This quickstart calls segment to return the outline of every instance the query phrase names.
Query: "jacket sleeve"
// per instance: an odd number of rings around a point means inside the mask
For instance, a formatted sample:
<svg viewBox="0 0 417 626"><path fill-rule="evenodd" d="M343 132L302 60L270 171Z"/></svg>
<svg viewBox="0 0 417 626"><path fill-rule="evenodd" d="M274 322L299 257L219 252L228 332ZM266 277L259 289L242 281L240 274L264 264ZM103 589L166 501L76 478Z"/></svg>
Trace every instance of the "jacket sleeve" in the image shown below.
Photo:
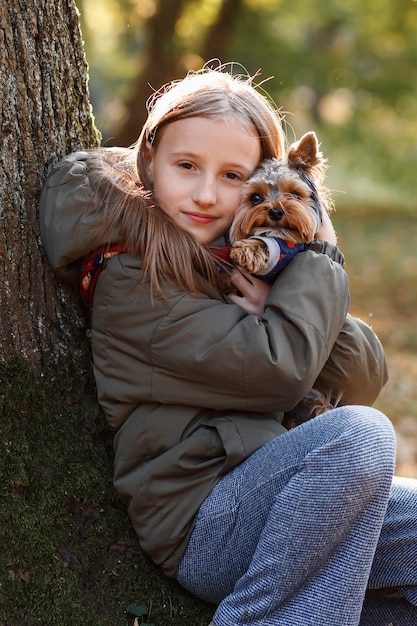
<svg viewBox="0 0 417 626"><path fill-rule="evenodd" d="M343 268L326 255L306 250L297 255L273 285L262 317L246 314L238 305L202 296L198 297L167 291L166 302L154 299L152 307L149 302L149 288L138 280L139 262L126 254L110 260L97 283L93 311L93 343L96 373L104 406L117 398L127 404L154 402L170 405L186 404L204 409L264 412L290 410L313 385L328 360L346 319L349 302L348 281Z"/></svg>
<svg viewBox="0 0 417 626"><path fill-rule="evenodd" d="M373 405L388 378L387 365L382 345L378 338L373 331L367 324L360 320L348 315L337 340L323 369L316 382L316 386L324 391L331 391L343 394L341 404L358 404Z"/></svg>

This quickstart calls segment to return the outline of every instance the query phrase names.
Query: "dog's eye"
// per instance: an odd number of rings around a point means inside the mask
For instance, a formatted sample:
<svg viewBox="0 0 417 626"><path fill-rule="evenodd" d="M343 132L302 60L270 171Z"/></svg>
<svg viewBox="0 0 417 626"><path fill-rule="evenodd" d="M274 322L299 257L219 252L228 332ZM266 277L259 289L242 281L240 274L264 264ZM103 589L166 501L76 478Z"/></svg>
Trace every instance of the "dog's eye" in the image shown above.
<svg viewBox="0 0 417 626"><path fill-rule="evenodd" d="M290 195L298 200L301 200L301 195L299 193L295 192L291 192Z"/></svg>
<svg viewBox="0 0 417 626"><path fill-rule="evenodd" d="M250 201L252 205L257 205L263 202L264 199L263 196L258 193L253 193L250 197Z"/></svg>

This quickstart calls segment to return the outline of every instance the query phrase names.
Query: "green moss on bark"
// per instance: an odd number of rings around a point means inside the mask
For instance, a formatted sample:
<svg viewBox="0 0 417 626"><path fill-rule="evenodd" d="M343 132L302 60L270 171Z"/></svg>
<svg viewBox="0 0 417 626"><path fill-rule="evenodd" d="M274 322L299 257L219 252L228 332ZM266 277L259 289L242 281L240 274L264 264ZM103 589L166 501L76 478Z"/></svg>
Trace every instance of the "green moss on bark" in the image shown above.
<svg viewBox="0 0 417 626"><path fill-rule="evenodd" d="M79 352L75 360L47 367L41 375L35 374L24 363L17 361L0 367L0 472L2 489L0 503L0 622L8 626L40 624L44 626L120 626L134 623L134 615L126 609L130 606L147 606L151 613L138 618L139 622L159 626L176 625L205 626L211 621L212 607L193 598L172 581L166 579L140 550L123 505L116 499L112 484L112 435L97 405L89 360Z"/></svg>

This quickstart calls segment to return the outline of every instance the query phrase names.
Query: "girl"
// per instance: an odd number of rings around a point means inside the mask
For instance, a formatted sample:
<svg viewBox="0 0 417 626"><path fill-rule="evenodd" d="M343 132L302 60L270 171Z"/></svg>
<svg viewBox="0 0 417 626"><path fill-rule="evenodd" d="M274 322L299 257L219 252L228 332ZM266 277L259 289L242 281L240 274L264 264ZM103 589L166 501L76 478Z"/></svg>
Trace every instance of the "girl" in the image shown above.
<svg viewBox="0 0 417 626"><path fill-rule="evenodd" d="M220 291L220 275L210 246L221 247L239 203L241 187L262 159L284 155L285 144L280 117L248 79L220 70L204 69L166 87L149 102L149 115L134 149L104 149L70 155L53 168L42 194L40 206L41 235L47 254L60 279L75 282L82 267L82 288L92 307L92 350L99 402L115 432L114 484L126 507L142 547L162 569L192 593L217 605L213 625L352 626L359 624L366 587L398 586L415 603L416 560L414 542L417 532L411 510L414 494L411 488L398 488L390 493L395 456L394 432L387 418L370 407L387 379L382 346L368 326L348 315L348 283L327 211L317 238L326 241L322 253L310 250L298 253L272 285L234 271L231 278L237 292L226 297ZM283 412L294 407L314 383L320 390L341 393L343 405L287 432L281 424ZM401 540L409 557L406 568L391 516L403 517Z"/></svg>

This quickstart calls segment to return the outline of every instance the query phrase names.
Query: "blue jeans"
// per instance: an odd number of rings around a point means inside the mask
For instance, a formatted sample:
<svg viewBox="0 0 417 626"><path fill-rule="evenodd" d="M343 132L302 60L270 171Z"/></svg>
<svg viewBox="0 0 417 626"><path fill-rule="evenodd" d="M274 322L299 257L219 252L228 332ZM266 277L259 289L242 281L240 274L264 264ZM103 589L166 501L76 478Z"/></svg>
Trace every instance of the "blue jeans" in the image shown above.
<svg viewBox="0 0 417 626"><path fill-rule="evenodd" d="M367 585L377 587L409 585L412 593L417 579L416 543L405 538L405 549L413 562L409 568L404 566L403 549L396 540L397 528L401 526L402 506L393 498L383 525L390 493L395 461L395 436L389 420L377 410L367 407L347 406L332 410L294 429L265 445L222 478L201 506L189 544L177 572L177 581L196 596L218 605L213 620L216 626L358 626ZM413 511L417 511L417 494L415 494ZM402 530L406 536L409 528L406 523ZM417 529L414 521L414 536L417 541Z"/></svg>

